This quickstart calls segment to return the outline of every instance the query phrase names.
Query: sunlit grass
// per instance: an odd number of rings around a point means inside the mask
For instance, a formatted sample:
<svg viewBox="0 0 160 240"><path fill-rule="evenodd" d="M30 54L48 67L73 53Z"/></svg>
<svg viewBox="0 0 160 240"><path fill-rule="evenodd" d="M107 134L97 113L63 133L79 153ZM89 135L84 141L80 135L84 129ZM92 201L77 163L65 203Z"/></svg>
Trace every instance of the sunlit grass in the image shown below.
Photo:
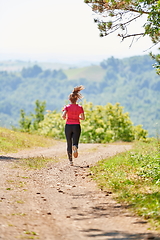
<svg viewBox="0 0 160 240"><path fill-rule="evenodd" d="M16 166L20 166L26 169L34 169L32 170L40 169L46 167L49 162L50 162L54 163L58 161L58 159L54 158L49 158L41 156L36 156L38 157L25 158L21 159L17 162L16 163L15 162Z"/></svg>
<svg viewBox="0 0 160 240"><path fill-rule="evenodd" d="M56 145L57 141L53 139L48 137L30 134L26 133L18 132L3 128L0 128L0 153L16 152L20 150L38 147L49 147L55 145ZM36 157L28 158L21 159L15 163L15 167L21 166L25 168L32 169L40 169L44 167L50 162L57 162L57 159L40 156Z"/></svg>
<svg viewBox="0 0 160 240"><path fill-rule="evenodd" d="M73 80L77 78L86 78L91 80L92 81L97 81L101 79L105 76L105 70L103 69L99 66L90 66L86 67L80 68L75 68L64 70L64 73L67 75L68 79Z"/></svg>
<svg viewBox="0 0 160 240"><path fill-rule="evenodd" d="M91 168L92 176L98 183L99 187L104 190L108 190L114 192L117 200L129 206L139 215L149 220L153 223L155 227L160 228L160 168L160 153L157 147L157 140L153 139L148 142L139 142L135 143L134 148L130 151L125 153L119 154L114 157L100 161L96 166Z"/></svg>
<svg viewBox="0 0 160 240"><path fill-rule="evenodd" d="M0 126L0 152L5 153L12 152L16 152L23 149L38 147L48 147L53 145L57 142L51 138L46 138L48 137L41 136L25 133L13 131L5 128L1 128Z"/></svg>

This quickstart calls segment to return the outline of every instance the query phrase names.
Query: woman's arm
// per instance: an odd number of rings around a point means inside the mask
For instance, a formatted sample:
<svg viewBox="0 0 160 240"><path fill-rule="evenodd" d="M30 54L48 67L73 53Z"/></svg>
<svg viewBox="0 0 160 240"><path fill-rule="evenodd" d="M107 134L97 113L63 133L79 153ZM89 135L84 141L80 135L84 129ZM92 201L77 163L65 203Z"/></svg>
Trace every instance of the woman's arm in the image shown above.
<svg viewBox="0 0 160 240"><path fill-rule="evenodd" d="M66 117L66 113L67 113L65 109L62 114L62 117L65 121Z"/></svg>
<svg viewBox="0 0 160 240"><path fill-rule="evenodd" d="M85 120L85 114L83 113L81 113L79 117L81 120Z"/></svg>

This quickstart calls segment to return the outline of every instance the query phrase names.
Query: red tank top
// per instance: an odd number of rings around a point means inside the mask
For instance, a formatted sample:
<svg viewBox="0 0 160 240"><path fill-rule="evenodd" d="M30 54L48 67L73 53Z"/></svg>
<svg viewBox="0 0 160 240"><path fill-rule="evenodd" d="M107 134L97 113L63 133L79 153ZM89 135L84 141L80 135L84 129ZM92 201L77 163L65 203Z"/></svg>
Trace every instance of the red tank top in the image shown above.
<svg viewBox="0 0 160 240"><path fill-rule="evenodd" d="M79 115L82 113L84 113L83 107L77 104L70 104L66 106L65 106L63 110L64 111L66 111L67 115L66 125L67 124L80 124Z"/></svg>

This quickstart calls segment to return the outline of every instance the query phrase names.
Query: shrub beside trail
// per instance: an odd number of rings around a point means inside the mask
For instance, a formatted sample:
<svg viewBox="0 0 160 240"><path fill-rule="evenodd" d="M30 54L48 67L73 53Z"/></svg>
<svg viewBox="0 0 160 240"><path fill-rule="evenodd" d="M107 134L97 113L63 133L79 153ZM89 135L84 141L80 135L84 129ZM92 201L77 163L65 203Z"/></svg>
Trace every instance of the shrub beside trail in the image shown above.
<svg viewBox="0 0 160 240"><path fill-rule="evenodd" d="M143 129L141 125L134 126L130 119L129 114L123 112L123 108L118 102L114 105L109 103L105 106L95 105L95 106L91 103L84 102L83 106L84 108L86 119L81 122L82 130L81 138L81 142L86 143L103 143L119 141L130 141L142 139L146 138L147 134L147 131ZM65 121L63 121L61 117L61 113L54 111L50 111L44 116L44 120L39 123L38 133L58 139L65 139L64 133L64 129Z"/></svg>

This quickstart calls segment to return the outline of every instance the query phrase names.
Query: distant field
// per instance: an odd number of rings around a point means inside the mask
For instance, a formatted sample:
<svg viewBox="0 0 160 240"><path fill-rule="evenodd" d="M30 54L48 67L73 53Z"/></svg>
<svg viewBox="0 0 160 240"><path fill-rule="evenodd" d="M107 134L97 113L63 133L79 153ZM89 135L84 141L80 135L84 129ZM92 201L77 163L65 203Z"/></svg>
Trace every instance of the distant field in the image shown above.
<svg viewBox="0 0 160 240"><path fill-rule="evenodd" d="M63 71L67 76L69 81L70 80L80 79L82 78L86 79L90 81L94 81L98 82L102 80L104 77L106 73L105 69L101 68L101 66L97 65L88 66L79 68L77 67L73 67L73 65L66 64L60 63L42 62L18 61L19 60L15 61L7 60L9 61L0 61L0 71L19 72L24 68L34 67L32 66L37 65L39 66L44 70L48 69L55 70L63 69Z"/></svg>
<svg viewBox="0 0 160 240"><path fill-rule="evenodd" d="M53 70L51 69L57 69L55 70L61 69L65 69L71 67L72 67L72 65L60 63L44 62L40 62L34 61L36 62L24 61L16 60L18 61L7 60L9 61L0 61L0 71L14 71L12 72L21 71L25 66L25 68L34 67L32 66L36 65L40 66L43 70L49 69Z"/></svg>
<svg viewBox="0 0 160 240"><path fill-rule="evenodd" d="M67 76L69 80L73 80L76 79L84 78L91 81L95 81L97 82L102 80L106 73L106 71L104 69L97 65L92 65L94 66L90 66L81 68L76 68L68 69L63 71Z"/></svg>

